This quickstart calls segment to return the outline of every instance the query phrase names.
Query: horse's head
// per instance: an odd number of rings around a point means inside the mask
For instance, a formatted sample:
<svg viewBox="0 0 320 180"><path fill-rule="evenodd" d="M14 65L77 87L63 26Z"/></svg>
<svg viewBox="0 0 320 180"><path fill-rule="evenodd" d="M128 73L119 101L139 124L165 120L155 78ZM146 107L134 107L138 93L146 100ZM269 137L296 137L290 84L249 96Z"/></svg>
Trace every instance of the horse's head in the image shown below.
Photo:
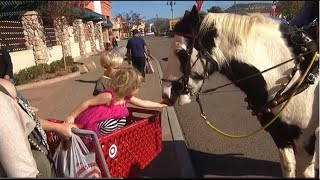
<svg viewBox="0 0 320 180"><path fill-rule="evenodd" d="M202 86L205 78L215 69L212 63L204 57L207 52L202 46L198 36L201 23L202 19L196 9L195 5L191 11L191 12L186 11L184 17L176 24L174 29L175 37L173 38L169 52L168 62L167 67L162 80L163 80L162 86L163 90L162 96L164 100L167 104L174 104L179 98L179 105L182 105L191 102L190 96L198 92Z"/></svg>

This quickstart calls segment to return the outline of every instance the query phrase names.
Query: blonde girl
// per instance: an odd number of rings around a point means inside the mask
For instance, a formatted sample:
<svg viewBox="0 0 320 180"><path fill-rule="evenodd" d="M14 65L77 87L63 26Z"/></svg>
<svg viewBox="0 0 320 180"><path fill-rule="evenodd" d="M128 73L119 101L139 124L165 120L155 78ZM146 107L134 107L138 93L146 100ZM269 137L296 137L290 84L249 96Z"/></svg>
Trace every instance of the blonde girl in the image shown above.
<svg viewBox="0 0 320 180"><path fill-rule="evenodd" d="M119 69L114 70L110 75L110 87L102 92L98 95L90 99L83 102L74 110L70 113L65 122L75 123L79 128L95 131L99 137L100 136L109 133L115 130L124 126L126 122L126 118L129 114L128 110L126 106L128 102L129 103L140 107L149 108L162 108L168 105L155 102L140 99L134 96L136 94L143 83L143 79L139 72L132 68L128 67L124 67Z"/></svg>

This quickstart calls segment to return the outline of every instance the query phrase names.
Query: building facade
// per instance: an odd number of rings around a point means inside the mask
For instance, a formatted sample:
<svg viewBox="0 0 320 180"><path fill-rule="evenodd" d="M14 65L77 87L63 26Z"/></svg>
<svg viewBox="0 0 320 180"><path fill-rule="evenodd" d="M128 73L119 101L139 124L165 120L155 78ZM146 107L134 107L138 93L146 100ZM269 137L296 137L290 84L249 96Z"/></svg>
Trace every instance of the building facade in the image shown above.
<svg viewBox="0 0 320 180"><path fill-rule="evenodd" d="M110 11L111 9L111 2L109 1L88 1L90 2L86 3L85 8L89 9L95 12L103 15L106 16L107 19L110 19L111 17Z"/></svg>
<svg viewBox="0 0 320 180"><path fill-rule="evenodd" d="M111 1L86 1L85 6L85 8L90 9L90 10L103 15L106 17L107 21L111 21L111 12L110 14L111 8ZM113 34L112 29L112 25L111 27L107 26L109 27L103 27L102 32L103 30L103 38L104 42L108 42L112 40L111 39Z"/></svg>
<svg viewBox="0 0 320 180"><path fill-rule="evenodd" d="M175 25L181 18L180 16L179 18L169 19L169 29L172 30L173 30L173 29Z"/></svg>
<svg viewBox="0 0 320 180"><path fill-rule="evenodd" d="M139 23L139 25L133 25L131 31L135 29L138 29L140 33L144 33L145 29L145 22L141 20Z"/></svg>

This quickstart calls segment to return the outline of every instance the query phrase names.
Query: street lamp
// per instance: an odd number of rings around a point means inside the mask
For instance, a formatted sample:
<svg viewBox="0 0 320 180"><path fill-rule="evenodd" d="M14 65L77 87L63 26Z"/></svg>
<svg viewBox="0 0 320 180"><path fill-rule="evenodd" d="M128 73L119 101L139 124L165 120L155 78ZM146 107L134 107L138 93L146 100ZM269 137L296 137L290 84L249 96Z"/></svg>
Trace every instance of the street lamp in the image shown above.
<svg viewBox="0 0 320 180"><path fill-rule="evenodd" d="M171 9L172 16L171 20L172 22L173 18L173 5L176 5L176 1L167 1L167 5L170 5ZM171 21L170 25L170 30L172 30L171 22L172 23Z"/></svg>

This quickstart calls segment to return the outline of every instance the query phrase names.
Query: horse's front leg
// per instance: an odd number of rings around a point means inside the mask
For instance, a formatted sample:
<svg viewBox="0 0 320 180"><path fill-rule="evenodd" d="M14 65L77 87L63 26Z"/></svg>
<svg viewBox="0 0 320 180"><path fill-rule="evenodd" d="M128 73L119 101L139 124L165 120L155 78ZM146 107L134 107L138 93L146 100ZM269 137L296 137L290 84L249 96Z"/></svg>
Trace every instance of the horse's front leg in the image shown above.
<svg viewBox="0 0 320 180"><path fill-rule="evenodd" d="M297 164L297 177L310 178L314 178L315 176L315 152L316 136L315 134L307 135L309 136L304 136L297 141L296 144L296 152L295 152Z"/></svg>
<svg viewBox="0 0 320 180"><path fill-rule="evenodd" d="M292 147L287 147L283 148L279 148L279 155L281 167L282 169L283 177L290 178L291 178L295 177L296 163L294 152Z"/></svg>

